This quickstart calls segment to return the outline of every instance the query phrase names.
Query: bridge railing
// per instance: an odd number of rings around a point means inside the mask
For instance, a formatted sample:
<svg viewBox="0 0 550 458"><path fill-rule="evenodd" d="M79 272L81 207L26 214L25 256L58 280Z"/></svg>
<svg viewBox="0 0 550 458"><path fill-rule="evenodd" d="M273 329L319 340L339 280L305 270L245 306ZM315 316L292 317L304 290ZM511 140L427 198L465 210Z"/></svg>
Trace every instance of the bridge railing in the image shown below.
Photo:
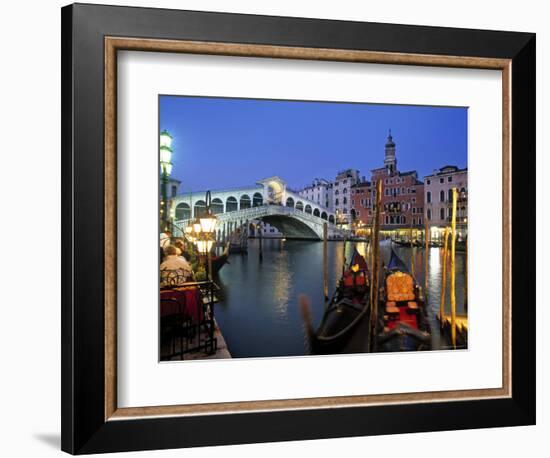
<svg viewBox="0 0 550 458"><path fill-rule="evenodd" d="M259 219L266 216L277 215L282 215L295 216L315 224L322 224L326 221L331 229L337 228L334 224L322 218L295 208L279 205L274 205L264 204L264 205L252 207L244 209L221 213L216 215L218 223L232 222L242 220L250 220ZM194 219L187 219L185 220L178 220L174 222L179 227L184 228L191 223Z"/></svg>

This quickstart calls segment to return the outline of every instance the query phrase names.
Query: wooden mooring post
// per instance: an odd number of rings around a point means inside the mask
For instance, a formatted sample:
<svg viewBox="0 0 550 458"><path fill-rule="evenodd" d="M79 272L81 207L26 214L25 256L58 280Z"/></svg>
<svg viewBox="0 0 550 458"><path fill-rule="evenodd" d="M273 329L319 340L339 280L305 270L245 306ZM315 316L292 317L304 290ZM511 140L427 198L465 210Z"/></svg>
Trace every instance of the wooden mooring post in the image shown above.
<svg viewBox="0 0 550 458"><path fill-rule="evenodd" d="M447 269L447 263L448 241L449 230L446 226L444 233L443 259L442 276L441 290L440 311L439 310L440 325L441 329L443 329L445 316L445 305L446 291Z"/></svg>
<svg viewBox="0 0 550 458"><path fill-rule="evenodd" d="M410 234L410 238L411 258L411 273L414 278L415 276L415 252L413 242L413 232L412 221L411 219Z"/></svg>
<svg viewBox="0 0 550 458"><path fill-rule="evenodd" d="M376 349L376 339L378 320L378 295L380 263L380 245L379 241L380 219L380 210L382 187L382 183L380 179L377 183L376 200L375 206L373 244L372 248L373 252L372 278L371 282L370 325L369 340L368 351L373 353Z"/></svg>
<svg viewBox="0 0 550 458"><path fill-rule="evenodd" d="M430 240L430 233L429 220L426 216L425 221L425 229L424 240L425 250L424 265L425 283L424 287L425 287L424 295L426 304L428 301L428 297L429 275L429 254L430 246L429 248Z"/></svg>
<svg viewBox="0 0 550 458"><path fill-rule="evenodd" d="M346 249L347 239L348 238L344 237L343 249L343 253L342 272L342 276L343 276L345 272L346 262Z"/></svg>
<svg viewBox="0 0 550 458"><path fill-rule="evenodd" d="M326 221L323 225L323 290L324 294L325 302L327 302L329 298L328 285L328 225Z"/></svg>
<svg viewBox="0 0 550 458"><path fill-rule="evenodd" d="M263 223L261 222L259 222L260 233L259 238L259 262L261 263L263 260Z"/></svg>
<svg viewBox="0 0 550 458"><path fill-rule="evenodd" d="M456 348L456 277L456 266L455 262L456 240L456 218L457 196L458 191L457 188L452 188L452 208L451 231L451 341L454 348Z"/></svg>
<svg viewBox="0 0 550 458"><path fill-rule="evenodd" d="M465 253L464 268L465 272L464 291L464 308L466 313L468 310L468 235L466 235L465 244Z"/></svg>

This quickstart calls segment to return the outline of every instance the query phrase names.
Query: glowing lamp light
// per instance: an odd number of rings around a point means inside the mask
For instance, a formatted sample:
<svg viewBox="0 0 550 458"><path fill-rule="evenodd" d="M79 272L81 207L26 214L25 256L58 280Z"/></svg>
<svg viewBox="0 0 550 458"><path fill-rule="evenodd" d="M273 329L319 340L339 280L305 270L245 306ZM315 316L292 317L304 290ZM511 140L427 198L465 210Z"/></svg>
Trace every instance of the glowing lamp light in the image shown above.
<svg viewBox="0 0 550 458"><path fill-rule="evenodd" d="M216 218L213 214L208 214L200 218L200 225L203 233L211 234L214 232L216 224Z"/></svg>
<svg viewBox="0 0 550 458"><path fill-rule="evenodd" d="M172 168L172 164L171 160L173 151L171 147L172 143L172 138L170 134L165 130L163 130L160 135L160 162L162 174L167 177L171 174Z"/></svg>
<svg viewBox="0 0 550 458"><path fill-rule="evenodd" d="M193 223L192 227L195 234L199 234L201 231L201 225L200 220L195 220Z"/></svg>
<svg viewBox="0 0 550 458"><path fill-rule="evenodd" d="M160 144L161 150L164 146L165 147L169 149L171 148L172 140L172 136L165 130L163 130L160 135Z"/></svg>
<svg viewBox="0 0 550 458"><path fill-rule="evenodd" d="M197 248L200 254L208 254L211 250L213 245L213 241L211 240L197 240L196 243Z"/></svg>
<svg viewBox="0 0 550 458"><path fill-rule="evenodd" d="M206 214L200 217L200 221L202 232L206 234L210 234L214 233L215 228L216 224L216 215L212 214L211 207L211 192L207 190L206 195Z"/></svg>
<svg viewBox="0 0 550 458"><path fill-rule="evenodd" d="M171 162L172 151L170 148L161 146L160 151L160 161L162 164L166 164Z"/></svg>

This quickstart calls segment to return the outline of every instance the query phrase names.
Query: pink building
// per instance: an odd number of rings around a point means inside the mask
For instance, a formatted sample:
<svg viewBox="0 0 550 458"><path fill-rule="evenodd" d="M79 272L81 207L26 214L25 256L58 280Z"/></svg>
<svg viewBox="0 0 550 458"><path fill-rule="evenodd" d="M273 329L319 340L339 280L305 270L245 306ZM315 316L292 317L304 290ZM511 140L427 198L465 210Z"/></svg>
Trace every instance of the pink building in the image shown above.
<svg viewBox="0 0 550 458"><path fill-rule="evenodd" d="M442 228L450 225L452 214L452 189L457 188L459 192L458 196L457 213L457 228L459 235L459 239L465 236L467 224L468 212L468 193L467 168L461 169L455 166L447 165L424 178L424 185L425 215L430 221L431 226L435 228Z"/></svg>

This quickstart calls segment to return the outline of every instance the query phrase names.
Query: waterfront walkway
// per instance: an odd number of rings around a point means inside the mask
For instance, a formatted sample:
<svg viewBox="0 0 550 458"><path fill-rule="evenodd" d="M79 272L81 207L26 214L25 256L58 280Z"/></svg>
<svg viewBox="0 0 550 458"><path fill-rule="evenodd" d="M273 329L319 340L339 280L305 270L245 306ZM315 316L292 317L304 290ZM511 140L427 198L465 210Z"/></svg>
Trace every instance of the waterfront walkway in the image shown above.
<svg viewBox="0 0 550 458"><path fill-rule="evenodd" d="M215 319L215 329L214 333L217 340L217 351L211 355L206 354L204 351L197 351L184 354L184 358L183 361L195 360L218 359L231 359L232 357L227 346L225 339ZM170 358L163 357L161 361L181 361L180 356L174 356ZM180 339L175 339L175 350L176 354L181 352Z"/></svg>
<svg viewBox="0 0 550 458"><path fill-rule="evenodd" d="M228 359L232 358L228 348L225 340L216 321L215 324L215 337L217 340L217 350L213 355L208 355L203 352L196 352L187 354L184 356L184 360L195 360Z"/></svg>

